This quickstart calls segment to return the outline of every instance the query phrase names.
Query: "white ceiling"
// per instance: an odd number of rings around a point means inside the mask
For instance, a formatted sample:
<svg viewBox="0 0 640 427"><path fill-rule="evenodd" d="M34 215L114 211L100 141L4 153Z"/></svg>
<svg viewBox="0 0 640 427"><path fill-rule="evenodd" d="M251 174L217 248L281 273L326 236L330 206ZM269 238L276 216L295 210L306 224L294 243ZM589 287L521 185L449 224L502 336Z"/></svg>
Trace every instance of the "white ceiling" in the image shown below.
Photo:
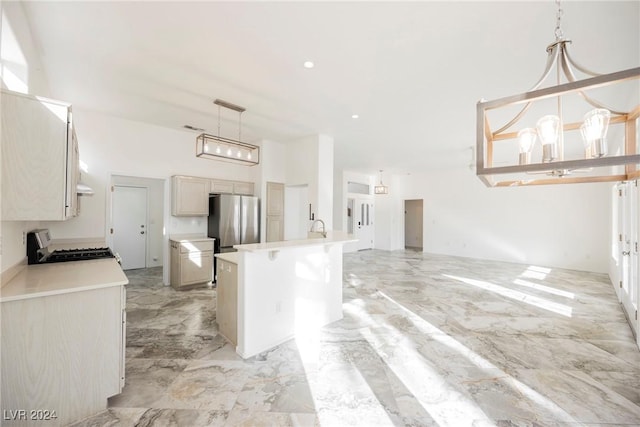
<svg viewBox="0 0 640 427"><path fill-rule="evenodd" d="M287 142L308 134L323 133L334 137L336 167L374 174L379 168L400 173L468 165L471 160L471 146L475 144L475 103L481 98L492 99L526 91L541 75L546 58L545 48L553 40L557 6L553 1L521 2L80 2L47 2L25 2L25 8L54 97L73 103L76 107L177 129L187 124L217 132L217 108L211 103L216 97L246 107L242 120L243 141L270 139ZM587 68L605 73L640 65L640 1L563 2L562 29L571 40L573 57ZM237 135L237 114L223 109L222 134ZM311 71L302 66L307 59L317 64Z"/></svg>

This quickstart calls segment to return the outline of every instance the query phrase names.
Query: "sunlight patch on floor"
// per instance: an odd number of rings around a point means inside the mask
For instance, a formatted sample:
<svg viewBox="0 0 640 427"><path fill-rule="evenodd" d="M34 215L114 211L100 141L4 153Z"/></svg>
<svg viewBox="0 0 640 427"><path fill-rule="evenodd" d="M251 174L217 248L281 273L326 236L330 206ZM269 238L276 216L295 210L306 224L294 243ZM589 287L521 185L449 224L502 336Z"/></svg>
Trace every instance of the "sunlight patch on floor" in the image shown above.
<svg viewBox="0 0 640 427"><path fill-rule="evenodd" d="M528 287L532 289L538 290L549 293L555 295L565 297L569 299L575 299L575 294L571 292L566 291L548 286L543 285L524 280L520 279L516 279L512 282L517 285L522 286Z"/></svg>
<svg viewBox="0 0 640 427"><path fill-rule="evenodd" d="M477 366L481 368L500 372L500 381L504 382L523 396L535 403L538 407L546 410L553 414L559 420L566 422L575 422L575 420L564 410L552 401L506 373L499 368L452 337L414 313L403 305L381 291L378 291L378 293L403 311L408 319L417 329L426 334L431 334L431 331L436 330L440 333L430 335L432 339L443 344L459 353ZM403 334L399 330L398 334Z"/></svg>
<svg viewBox="0 0 640 427"><path fill-rule="evenodd" d="M369 329L363 330L363 335L375 350L386 344L393 344L395 349L400 349L401 360L395 362L381 355L387 366L396 376L430 416L434 420L441 426L450 425L452 420L490 420L478 405L452 386L422 355L418 353L410 339L387 323L376 322L362 307L345 304L345 311L367 323L374 323L378 326L385 327L393 341L386 340L384 335L376 334ZM376 292L386 297L383 292Z"/></svg>
<svg viewBox="0 0 640 427"><path fill-rule="evenodd" d="M521 277L540 280L545 280L547 276L551 271L551 269L544 267L535 266L531 265L519 276Z"/></svg>
<svg viewBox="0 0 640 427"><path fill-rule="evenodd" d="M523 302L527 304L568 317L572 317L572 307L558 303L539 297L531 295L488 282L480 280L443 274L445 277L467 284L486 290L511 299Z"/></svg>

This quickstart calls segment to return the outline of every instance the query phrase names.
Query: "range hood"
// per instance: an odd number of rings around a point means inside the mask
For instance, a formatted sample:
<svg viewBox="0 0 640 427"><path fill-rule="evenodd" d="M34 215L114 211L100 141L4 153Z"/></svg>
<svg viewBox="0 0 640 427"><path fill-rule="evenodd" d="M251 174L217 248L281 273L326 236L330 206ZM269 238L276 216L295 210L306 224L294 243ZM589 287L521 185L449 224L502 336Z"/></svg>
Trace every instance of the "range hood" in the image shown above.
<svg viewBox="0 0 640 427"><path fill-rule="evenodd" d="M90 196L94 194L94 190L90 187L84 184L78 182L77 187L77 194L83 196Z"/></svg>

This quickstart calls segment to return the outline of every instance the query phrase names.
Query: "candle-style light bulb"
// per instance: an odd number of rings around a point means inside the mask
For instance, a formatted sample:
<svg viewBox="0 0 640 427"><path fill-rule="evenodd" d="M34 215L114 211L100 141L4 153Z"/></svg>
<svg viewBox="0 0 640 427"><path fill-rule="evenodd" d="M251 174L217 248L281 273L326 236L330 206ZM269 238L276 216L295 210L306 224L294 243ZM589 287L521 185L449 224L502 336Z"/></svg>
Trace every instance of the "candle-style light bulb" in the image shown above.
<svg viewBox="0 0 640 427"><path fill-rule="evenodd" d="M606 136L610 120L611 112L606 109L593 109L584 116L584 121L580 128L581 133L585 149L586 157L604 157L607 153L607 147Z"/></svg>
<svg viewBox="0 0 640 427"><path fill-rule="evenodd" d="M519 152L519 165L526 165L530 163L531 153L536 140L537 134L536 130L532 128L524 128L518 132Z"/></svg>
<svg viewBox="0 0 640 427"><path fill-rule="evenodd" d="M541 141L543 150L543 162L550 162L554 160L558 157L557 143L559 135L559 131L561 126L559 117L555 115L547 115L538 120L536 126L538 135Z"/></svg>

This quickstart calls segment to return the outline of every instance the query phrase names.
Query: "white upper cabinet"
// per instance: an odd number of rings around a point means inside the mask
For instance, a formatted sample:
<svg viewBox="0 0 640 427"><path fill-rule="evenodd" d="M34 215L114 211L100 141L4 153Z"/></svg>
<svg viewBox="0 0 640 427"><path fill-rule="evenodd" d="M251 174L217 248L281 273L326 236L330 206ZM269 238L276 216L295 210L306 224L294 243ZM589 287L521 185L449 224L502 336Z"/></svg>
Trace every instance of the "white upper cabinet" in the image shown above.
<svg viewBox="0 0 640 427"><path fill-rule="evenodd" d="M254 182L235 181L216 179L211 179L211 185L210 192L218 194L227 194L250 195L254 194Z"/></svg>
<svg viewBox="0 0 640 427"><path fill-rule="evenodd" d="M3 90L1 94L2 111L1 115L2 159L2 220L32 221L65 220L78 214L77 187L79 172L78 145L72 123L71 104Z"/></svg>
<svg viewBox="0 0 640 427"><path fill-rule="evenodd" d="M254 193L254 183L250 182L241 182L237 181L233 183L233 190L234 194L245 195L253 195Z"/></svg>
<svg viewBox="0 0 640 427"><path fill-rule="evenodd" d="M172 176L172 215L177 216L207 216L209 213L209 202L210 180L206 178L202 178L186 176Z"/></svg>
<svg viewBox="0 0 640 427"><path fill-rule="evenodd" d="M211 179L211 185L210 192L212 193L229 194L233 194L234 186L232 181L216 179Z"/></svg>
<svg viewBox="0 0 640 427"><path fill-rule="evenodd" d="M172 216L209 216L209 193L222 194L254 195L254 183L248 182L226 180L187 176L177 175L172 177Z"/></svg>

